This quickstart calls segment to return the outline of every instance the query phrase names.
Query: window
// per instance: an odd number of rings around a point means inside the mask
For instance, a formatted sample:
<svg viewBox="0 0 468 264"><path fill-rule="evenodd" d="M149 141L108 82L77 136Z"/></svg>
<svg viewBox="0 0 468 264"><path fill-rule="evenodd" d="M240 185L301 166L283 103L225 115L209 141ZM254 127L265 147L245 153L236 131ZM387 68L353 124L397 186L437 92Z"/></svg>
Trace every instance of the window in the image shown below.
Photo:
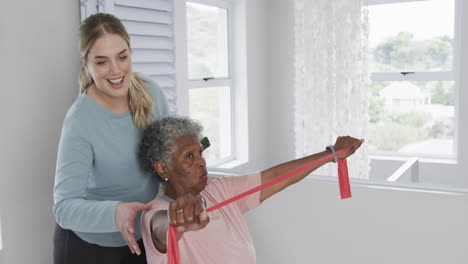
<svg viewBox="0 0 468 264"><path fill-rule="evenodd" d="M212 147L208 148L204 154L208 163L220 163L232 159L232 140L230 96L232 83L230 75L228 37L228 10L229 6L216 6L192 2L186 2L187 16L187 37L188 59L189 101L190 116L200 121L205 129L205 134L212 143Z"/></svg>
<svg viewBox="0 0 468 264"><path fill-rule="evenodd" d="M372 81L369 88L369 152L375 154L406 156L414 156L426 158L456 158L456 125L455 113L456 107L455 94L457 83L455 78L458 67L455 59L457 51L455 43L455 0L432 0L420 1L395 0L391 1L369 1L369 67Z"/></svg>
<svg viewBox="0 0 468 264"><path fill-rule="evenodd" d="M371 83L369 87L369 153L372 153L370 179L388 184L404 185L408 184L412 187L433 189L466 192L467 181L462 165L466 158L457 146L464 143L458 136L458 129L463 128L466 118L460 111L461 94L458 90L462 89L460 74L464 70L460 64L462 53L460 38L463 29L462 24L461 0L368 0L369 36L369 69L371 73Z"/></svg>
<svg viewBox="0 0 468 264"><path fill-rule="evenodd" d="M370 0L353 5L354 0L340 6L324 0L319 2L303 0L296 10L296 79L296 151L301 157L306 149L314 146L317 138L332 131L341 135L343 128L357 130L348 134L360 136L358 128L367 132L365 147L370 155L363 155L369 162L358 155L352 156L356 167L351 169L354 183L415 188L420 189L465 192L468 185L466 169L465 139L460 136L467 126L463 102L466 96L463 84L466 68L462 68L467 54L461 45L462 32L466 31L462 9L467 7L462 0ZM361 43L367 44L367 61L363 67L359 64ZM327 181L337 169L332 167L327 171L313 171ZM368 71L370 75L369 85L358 83L362 78L357 74ZM315 118L303 118L305 111ZM337 13L346 20L336 20ZM361 28L367 29L361 38Z"/></svg>
<svg viewBox="0 0 468 264"><path fill-rule="evenodd" d="M236 30L235 25L235 4L228 1L193 1L186 1L185 28L187 57L187 99L189 107L188 113L191 117L200 121L204 128L204 133L209 139L212 145L204 153L209 167L222 167L229 168L242 162L247 158L246 153L240 151L242 145L246 143L246 132L240 132L239 128L246 128L246 119L240 121L243 112L235 109L240 109L239 104L246 103L238 94L243 90L241 73L235 71L240 63L233 60L234 54L241 56L240 46L233 41Z"/></svg>

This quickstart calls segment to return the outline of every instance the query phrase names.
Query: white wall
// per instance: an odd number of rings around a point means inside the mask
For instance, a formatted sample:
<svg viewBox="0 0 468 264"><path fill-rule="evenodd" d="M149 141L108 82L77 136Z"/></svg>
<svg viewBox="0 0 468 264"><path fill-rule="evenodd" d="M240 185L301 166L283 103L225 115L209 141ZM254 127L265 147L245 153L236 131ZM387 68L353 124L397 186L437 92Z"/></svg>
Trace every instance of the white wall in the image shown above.
<svg viewBox="0 0 468 264"><path fill-rule="evenodd" d="M246 172L258 170L264 168L268 163L268 157L267 152L269 143L266 139L264 132L264 128L268 126L268 110L269 94L271 91L268 85L268 69L267 65L269 53L267 48L269 44L267 37L268 36L267 13L267 0L245 0L245 28L238 31L245 33L246 60L247 90L248 103L247 101L248 113L248 144L249 162L241 165L234 169L238 172Z"/></svg>
<svg viewBox="0 0 468 264"><path fill-rule="evenodd" d="M413 263L437 264L444 263L456 264L467 263L468 224L468 196L417 192L371 188L352 185L353 198L341 202L336 184L313 181L303 181L269 200L248 215L248 223L255 242L259 264L290 263L312 263L329 264L348 263L352 264ZM293 32L293 0L267 0L266 21L257 21L268 25L268 45L269 50L267 63L268 89L269 102L265 117L269 124L256 133L266 135L263 144L268 146L266 163L258 164L263 167L287 160L294 156L293 128L293 52L294 47ZM461 178L468 162L466 138L460 138L460 162L451 172ZM460 134L465 136L468 128L468 115L461 120ZM468 83L468 67L464 68L462 83ZM467 92L464 84L460 92L462 98L468 98ZM460 113L468 113L466 104L461 104ZM464 43L468 43L468 34L465 28ZM468 50L464 50L463 58L468 58ZM464 5L464 13L468 14L468 5ZM442 171L438 177L445 177ZM435 167L432 171L441 171Z"/></svg>
<svg viewBox="0 0 468 264"><path fill-rule="evenodd" d="M68 108L78 93L77 74L79 67L78 37L79 13L79 2L58 0L36 1L2 1L0 3L0 73L2 82L0 100L1 129L0 134L0 205L2 224L3 248L0 252L0 263L26 264L31 263L45 264L52 263L52 233L55 221L52 212L52 192L57 148L62 121Z"/></svg>
<svg viewBox="0 0 468 264"><path fill-rule="evenodd" d="M321 264L339 264L343 263L356 264L439 264L443 263L464 264L468 262L468 229L466 225L468 218L468 213L465 209L468 202L468 197L366 188L353 187L353 198L341 201L339 194L336 184L305 182L290 188L269 200L249 214L249 228L253 236L257 252L257 264L295 263L302 264L316 263Z"/></svg>

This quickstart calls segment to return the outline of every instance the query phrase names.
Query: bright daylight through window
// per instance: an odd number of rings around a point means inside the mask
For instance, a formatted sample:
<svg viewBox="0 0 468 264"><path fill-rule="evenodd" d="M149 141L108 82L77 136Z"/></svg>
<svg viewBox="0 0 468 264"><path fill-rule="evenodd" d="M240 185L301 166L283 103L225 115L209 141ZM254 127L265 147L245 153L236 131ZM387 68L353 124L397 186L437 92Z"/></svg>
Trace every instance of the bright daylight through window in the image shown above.
<svg viewBox="0 0 468 264"><path fill-rule="evenodd" d="M211 147L204 152L205 157L209 165L213 166L233 159L232 155L231 102L231 80L229 66L228 33L228 8L190 2L186 3L188 60L189 96L190 116L200 121L204 127L204 132L211 142Z"/></svg>
<svg viewBox="0 0 468 264"><path fill-rule="evenodd" d="M454 53L454 0L433 0L429 1L393 1L396 3L368 5L369 21L369 66L372 82L369 87L369 152L373 154L408 155L436 158L455 158L455 129L455 81L454 72L455 68Z"/></svg>

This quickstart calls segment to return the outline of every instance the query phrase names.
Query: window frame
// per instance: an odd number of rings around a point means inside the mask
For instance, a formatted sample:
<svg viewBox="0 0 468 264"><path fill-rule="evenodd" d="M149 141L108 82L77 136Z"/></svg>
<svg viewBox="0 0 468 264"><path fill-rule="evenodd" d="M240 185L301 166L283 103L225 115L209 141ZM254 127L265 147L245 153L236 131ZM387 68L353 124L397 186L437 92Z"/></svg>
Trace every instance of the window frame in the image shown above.
<svg viewBox="0 0 468 264"><path fill-rule="evenodd" d="M405 72L370 72L370 79L372 82L399 81L454 81L454 132L452 145L453 149L453 155L447 155L424 154L406 153L401 153L389 151L369 151L369 155L370 159L385 159L385 157L399 157L404 158L415 157L419 157L422 162L427 161L439 163L456 162L458 158L459 128L459 92L460 80L459 76L461 71L460 64L460 56L461 52L460 48L460 27L461 20L458 0L454 0L454 23L453 28L454 32L453 43L453 52L452 71L415 71L410 74L402 74ZM368 0L367 6L415 2L427 1L429 0Z"/></svg>
<svg viewBox="0 0 468 264"><path fill-rule="evenodd" d="M242 13L243 1L225 0L175 0L175 23L176 55L178 113L184 115L189 115L189 93L191 89L201 89L217 87L230 87L229 101L231 105L230 110L230 141L231 155L218 160L213 161L208 164L209 171L229 171L233 168L248 162L248 144L246 83L245 63L245 59L237 59L245 56L245 44L236 40L239 36L245 34L241 26L245 18ZM227 60L228 66L227 76L220 77L206 80L200 79L189 79L188 68L188 45L186 19L186 2L206 5L226 9L227 11L227 45L228 49ZM213 76L207 76L208 79ZM246 38L242 36L240 39Z"/></svg>

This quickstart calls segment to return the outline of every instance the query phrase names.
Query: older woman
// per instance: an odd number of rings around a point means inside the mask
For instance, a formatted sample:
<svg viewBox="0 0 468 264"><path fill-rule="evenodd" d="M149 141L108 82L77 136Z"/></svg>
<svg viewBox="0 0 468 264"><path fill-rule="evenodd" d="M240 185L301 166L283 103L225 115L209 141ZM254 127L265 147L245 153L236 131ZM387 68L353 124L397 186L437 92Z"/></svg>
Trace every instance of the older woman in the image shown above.
<svg viewBox="0 0 468 264"><path fill-rule="evenodd" d="M177 228L181 263L255 263L255 250L245 222L242 217L243 213L259 205L266 199L277 193L290 185L301 180L317 167L312 168L284 181L228 205L207 215L204 209L221 202L237 194L271 180L287 172L330 154L330 149L306 157L284 163L258 173L243 176L212 178L207 175L206 163L203 157L203 148L200 142L202 127L195 121L187 118L177 117L166 117L147 126L144 132L140 149L141 158L145 168L153 172L158 179L164 183L165 193L161 192L151 203L153 207L142 215L141 229L147 256L148 263L167 263L166 250L166 244L168 225L173 223ZM337 159L343 159L351 155L359 148L363 141L349 137L339 137L333 147L337 151L352 146L350 149L340 154Z"/></svg>

